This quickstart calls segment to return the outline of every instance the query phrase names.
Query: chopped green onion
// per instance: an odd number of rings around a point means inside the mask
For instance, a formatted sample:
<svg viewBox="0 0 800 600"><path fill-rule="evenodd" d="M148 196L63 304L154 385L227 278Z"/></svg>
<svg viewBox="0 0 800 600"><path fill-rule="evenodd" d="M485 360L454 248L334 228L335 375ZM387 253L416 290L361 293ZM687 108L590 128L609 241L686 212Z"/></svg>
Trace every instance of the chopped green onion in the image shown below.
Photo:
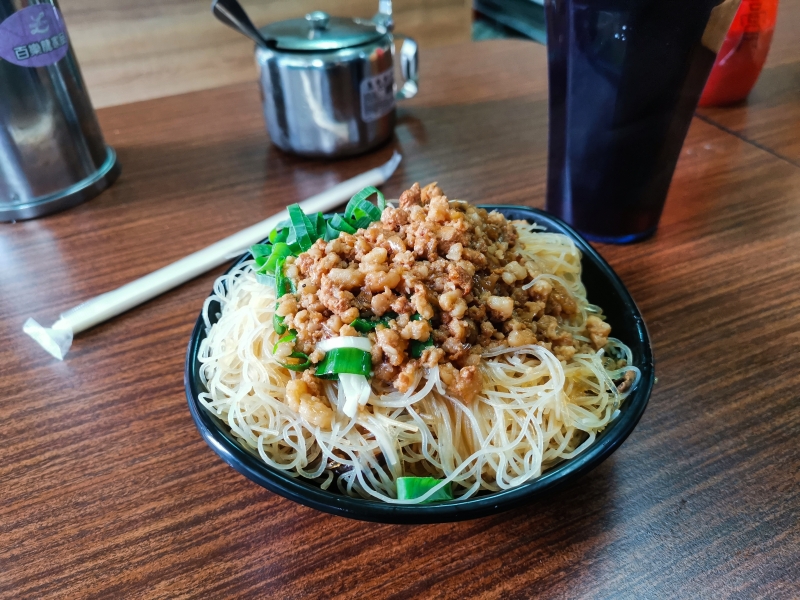
<svg viewBox="0 0 800 600"><path fill-rule="evenodd" d="M271 256L275 256L279 258L285 258L292 255L290 247L284 242L279 242L273 245L273 250Z"/></svg>
<svg viewBox="0 0 800 600"><path fill-rule="evenodd" d="M290 218L295 241L303 252L309 249L313 242L312 237L316 231L309 231L314 228L310 220L306 216L298 204L293 204L287 207Z"/></svg>
<svg viewBox="0 0 800 600"><path fill-rule="evenodd" d="M344 216L347 221L358 229L368 227L370 223L381 219L382 210L371 203L366 199L377 193L379 200L383 195L374 187L370 186L362 190L353 196L347 204Z"/></svg>
<svg viewBox="0 0 800 600"><path fill-rule="evenodd" d="M310 237L312 245L318 238L316 226L316 216L312 214L312 218L307 215L300 209L301 214L303 214L303 219Z"/></svg>
<svg viewBox="0 0 800 600"><path fill-rule="evenodd" d="M375 320L369 320L361 318L355 319L350 325L356 329L359 333L367 333L375 330L378 325L381 325L388 328L391 320L395 319L399 316L392 311L388 311L382 318Z"/></svg>
<svg viewBox="0 0 800 600"><path fill-rule="evenodd" d="M292 255L292 252L289 246L283 242L279 242L274 245L272 251L265 263L261 265L257 273L260 274L273 274L276 272L276 268L278 261Z"/></svg>
<svg viewBox="0 0 800 600"><path fill-rule="evenodd" d="M269 236L269 241L273 244L286 241L288 237L289 231L290 221L283 221L274 229L273 229Z"/></svg>
<svg viewBox="0 0 800 600"><path fill-rule="evenodd" d="M368 216L362 216L352 222L356 229L364 229L368 228L371 223L375 221Z"/></svg>
<svg viewBox="0 0 800 600"><path fill-rule="evenodd" d="M273 327L275 331L278 335L284 334L288 329L284 323L285 317L277 315L277 313L273 313Z"/></svg>
<svg viewBox="0 0 800 600"><path fill-rule="evenodd" d="M297 256L303 251L299 243L297 242L294 229L291 229L288 237L286 242L289 247L291 251L292 255Z"/></svg>
<svg viewBox="0 0 800 600"><path fill-rule="evenodd" d="M421 315L419 313L415 313L411 318L410 320L414 321L418 321L423 319Z"/></svg>
<svg viewBox="0 0 800 600"><path fill-rule="evenodd" d="M319 212L311 216L311 222L314 227L315 231L315 239L318 239L324 236L326 229L327 222L322 212Z"/></svg>
<svg viewBox="0 0 800 600"><path fill-rule="evenodd" d="M329 222L330 226L337 230L351 234L355 234L357 230L340 215L336 213Z"/></svg>
<svg viewBox="0 0 800 600"><path fill-rule="evenodd" d="M380 219L380 209L366 200L375 193L379 201L384 198L382 193L376 187L370 186L363 189L352 197L346 206L345 215L345 219L359 218L355 213L357 210L361 210L373 216L375 221Z"/></svg>
<svg viewBox="0 0 800 600"><path fill-rule="evenodd" d="M320 341L316 345L316 349L326 353L335 349L344 348L355 348L367 352L372 351L372 343L367 337L355 336L337 336Z"/></svg>
<svg viewBox="0 0 800 600"><path fill-rule="evenodd" d="M264 274L270 274L274 276L276 268L278 261L285 257L280 255L278 252L273 252L273 253L259 270L259 273Z"/></svg>
<svg viewBox="0 0 800 600"><path fill-rule="evenodd" d="M388 311L390 312L385 313L383 317L379 319L376 324L382 325L388 328L391 320L397 319L398 314L392 311Z"/></svg>
<svg viewBox="0 0 800 600"><path fill-rule="evenodd" d="M320 211L310 216L306 215L298 204L293 204L288 207L289 219L280 222L271 232L269 238L270 244L255 244L250 248L257 266L256 277L260 283L273 284L279 261L289 256L296 256L308 250L319 239L326 241L336 240L343 231L354 235L358 229L367 227L373 222L379 220L386 203L384 195L374 187L368 187L353 196L348 203L344 216L335 213L329 220ZM279 277L280 281L275 282L278 298L285 293L286 283ZM371 204L367 199L376 194L378 206ZM294 283L287 279L289 287L294 291Z"/></svg>
<svg viewBox="0 0 800 600"><path fill-rule="evenodd" d="M411 340L409 346L409 353L412 358L421 358L422 355L425 349L433 346L434 344L432 337L433 336L429 336L428 340L421 342L417 340Z"/></svg>
<svg viewBox="0 0 800 600"><path fill-rule="evenodd" d="M379 322L375 321L370 321L360 318L356 318L350 325L360 333L367 333L374 330Z"/></svg>
<svg viewBox="0 0 800 600"><path fill-rule="evenodd" d="M337 348L328 352L318 366L316 370L316 376L328 379L335 379L338 374L345 373L362 375L366 377L370 375L372 368L370 353L356 348Z"/></svg>
<svg viewBox="0 0 800 600"><path fill-rule="evenodd" d="M279 339L275 344L273 348L273 354L276 353L279 345L285 343L291 343L295 341L297 337L297 332L294 330L290 330L289 333Z"/></svg>
<svg viewBox="0 0 800 600"><path fill-rule="evenodd" d="M275 280L276 298L278 299L287 293L287 283L291 281L285 276L284 272L285 258L280 258L277 263L275 270Z"/></svg>
<svg viewBox="0 0 800 600"><path fill-rule="evenodd" d="M270 256L273 250L273 246L269 244L255 244L250 247L250 251L254 258L257 259Z"/></svg>
<svg viewBox="0 0 800 600"><path fill-rule="evenodd" d="M309 357L304 352L295 351L290 354L289 358L302 360L304 362L298 363L279 363L284 367L290 370L297 371L302 371L310 367L311 363Z"/></svg>
<svg viewBox="0 0 800 600"><path fill-rule="evenodd" d="M420 497L441 483L441 481L431 477L399 477L397 480L397 494L399 500L412 500ZM448 500L453 500L453 495L450 483L447 483L420 503L422 504Z"/></svg>
<svg viewBox="0 0 800 600"><path fill-rule="evenodd" d="M324 241L328 242L338 238L341 232L333 227L329 221L325 226L325 234L323 237Z"/></svg>
<svg viewBox="0 0 800 600"><path fill-rule="evenodd" d="M265 265L273 251L273 246L268 244L256 244L250 247L250 254L254 257L256 265L259 269Z"/></svg>

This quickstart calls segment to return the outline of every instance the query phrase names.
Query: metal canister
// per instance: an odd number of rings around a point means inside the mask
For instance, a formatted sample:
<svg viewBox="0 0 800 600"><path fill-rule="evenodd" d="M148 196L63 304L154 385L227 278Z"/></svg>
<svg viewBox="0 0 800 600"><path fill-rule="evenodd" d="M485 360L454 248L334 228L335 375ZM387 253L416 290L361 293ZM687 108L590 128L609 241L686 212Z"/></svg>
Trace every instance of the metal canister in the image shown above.
<svg viewBox="0 0 800 600"><path fill-rule="evenodd" d="M340 157L364 152L386 141L393 133L395 121L395 100L413 96L417 90L417 44L406 37L400 51L401 69L405 82L396 90L394 74L394 41L389 20L366 20L332 17L317 10L301 19L276 22L259 30L269 42L269 47L256 46L256 60L260 68L263 109L268 130L273 143L284 151L312 157Z"/></svg>
<svg viewBox="0 0 800 600"><path fill-rule="evenodd" d="M35 0L0 0L0 221L12 221L37 217L76 205L97 195L114 181L120 172L116 154L105 143L70 43L56 0L40 3Z"/></svg>

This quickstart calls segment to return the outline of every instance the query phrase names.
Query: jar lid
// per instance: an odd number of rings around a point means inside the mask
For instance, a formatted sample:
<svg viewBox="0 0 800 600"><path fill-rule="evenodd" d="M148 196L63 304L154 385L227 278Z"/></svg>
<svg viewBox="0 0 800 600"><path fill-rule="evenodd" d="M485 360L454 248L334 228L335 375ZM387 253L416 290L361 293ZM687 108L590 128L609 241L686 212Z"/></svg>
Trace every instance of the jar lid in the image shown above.
<svg viewBox="0 0 800 600"><path fill-rule="evenodd" d="M306 15L304 19L291 19L270 24L260 29L265 38L274 40L275 48L285 50L305 51L336 50L361 45L376 40L384 34L375 23L345 18L333 17L322 11L315 11Z"/></svg>

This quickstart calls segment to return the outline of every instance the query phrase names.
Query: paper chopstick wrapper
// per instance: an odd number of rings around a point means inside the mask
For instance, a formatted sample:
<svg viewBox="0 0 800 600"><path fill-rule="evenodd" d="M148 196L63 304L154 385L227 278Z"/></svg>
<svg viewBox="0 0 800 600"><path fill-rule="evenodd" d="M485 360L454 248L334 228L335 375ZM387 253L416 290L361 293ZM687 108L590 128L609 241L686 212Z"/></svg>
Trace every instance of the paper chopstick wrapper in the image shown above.
<svg viewBox="0 0 800 600"><path fill-rule="evenodd" d="M703 33L701 43L707 48L716 54L718 53L727 35L727 33L742 0L724 0L712 9L707 25Z"/></svg>
<svg viewBox="0 0 800 600"><path fill-rule="evenodd" d="M51 328L43 327L31 317L24 323L23 330L55 357L62 361L70 347L74 335L116 316L181 284L241 254L252 245L265 239L278 223L288 218L288 212L284 210L275 215L143 277L87 301L63 313ZM327 212L344 202L365 187L382 185L392 174L403 157L396 151L392 158L385 164L341 183L300 203L301 207L305 213Z"/></svg>

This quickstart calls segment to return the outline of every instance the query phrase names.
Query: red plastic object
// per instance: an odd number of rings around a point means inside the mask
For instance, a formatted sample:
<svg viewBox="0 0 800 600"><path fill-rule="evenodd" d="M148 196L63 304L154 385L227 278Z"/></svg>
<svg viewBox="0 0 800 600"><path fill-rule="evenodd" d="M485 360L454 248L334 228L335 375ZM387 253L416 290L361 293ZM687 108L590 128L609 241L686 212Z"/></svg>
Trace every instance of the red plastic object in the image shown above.
<svg viewBox="0 0 800 600"><path fill-rule="evenodd" d="M716 59L699 102L699 106L717 106L731 104L746 98L755 84L767 57L775 26L778 4L778 0L742 0L741 4Z"/></svg>

